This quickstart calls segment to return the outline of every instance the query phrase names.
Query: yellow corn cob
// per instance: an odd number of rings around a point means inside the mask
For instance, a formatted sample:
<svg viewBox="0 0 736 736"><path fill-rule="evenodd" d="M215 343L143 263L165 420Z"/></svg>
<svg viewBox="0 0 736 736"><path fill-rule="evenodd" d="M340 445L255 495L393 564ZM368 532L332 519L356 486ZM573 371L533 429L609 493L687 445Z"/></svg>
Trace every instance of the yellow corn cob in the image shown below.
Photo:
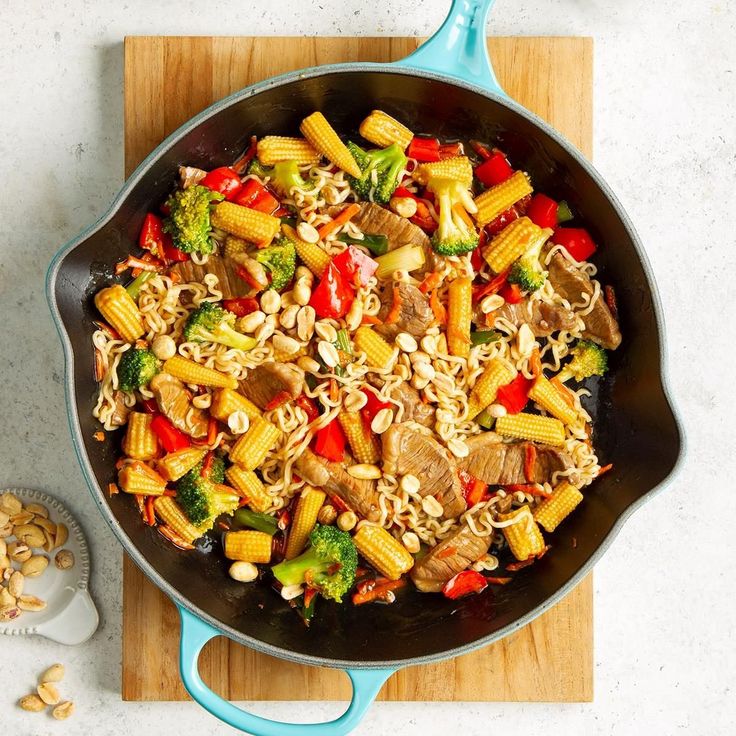
<svg viewBox="0 0 736 736"><path fill-rule="evenodd" d="M358 463L373 464L377 463L380 458L380 450L374 434L366 426L359 412L342 411L338 416L339 421L344 431L353 455Z"/></svg>
<svg viewBox="0 0 736 736"><path fill-rule="evenodd" d="M193 447L189 447L166 454L157 464L157 470L161 476L170 482L178 480L203 460L208 450Z"/></svg>
<svg viewBox="0 0 736 736"><path fill-rule="evenodd" d="M511 551L518 561L524 561L544 551L545 545L543 536L528 506L523 506L506 514L499 514L499 521L507 521L513 519L518 519L517 523L503 528L502 530Z"/></svg>
<svg viewBox="0 0 736 736"><path fill-rule="evenodd" d="M181 508L172 497L162 496L154 500L154 507L156 514L162 522L173 530L182 539L190 544L202 536L202 532L195 526L190 521Z"/></svg>
<svg viewBox="0 0 736 736"><path fill-rule="evenodd" d="M563 446L565 441L565 431L563 423L559 419L521 412L521 413L500 417L496 420L495 431L502 436L511 437L538 442L555 446Z"/></svg>
<svg viewBox="0 0 736 736"><path fill-rule="evenodd" d="M127 430L122 443L122 450L125 455L136 460L152 460L158 453L158 442L157 437L150 426L154 415L140 412L130 412L128 420Z"/></svg>
<svg viewBox="0 0 736 736"><path fill-rule="evenodd" d="M386 113L380 110L373 110L360 124L359 131L362 137L380 147L386 147L396 143L403 150L407 148L414 136L411 130Z"/></svg>
<svg viewBox="0 0 736 736"><path fill-rule="evenodd" d="M127 342L133 342L142 336L145 332L141 315L135 302L122 285L115 285L104 289L97 293L94 299L95 305L106 321L120 334L121 338Z"/></svg>
<svg viewBox="0 0 736 736"><path fill-rule="evenodd" d="M272 536L262 531L232 531L224 533L224 556L230 560L258 563L269 563L271 558L272 542Z"/></svg>
<svg viewBox="0 0 736 736"><path fill-rule="evenodd" d="M118 484L125 492L140 495L162 495L166 489L166 481L157 473L151 468L142 462L136 461L137 462L127 464L119 471L118 478Z"/></svg>
<svg viewBox="0 0 736 736"><path fill-rule="evenodd" d="M183 357L177 355L165 361L163 371L178 378L185 383L210 387L237 388L238 383L236 379L232 377Z"/></svg>
<svg viewBox="0 0 736 736"><path fill-rule="evenodd" d="M376 570L386 577L392 580L397 580L412 568L414 560L411 554L394 537L381 527L367 524L363 524L354 535L353 540L358 551Z"/></svg>
<svg viewBox="0 0 736 736"><path fill-rule="evenodd" d="M246 498L250 507L254 510L260 512L265 512L271 507L273 499L266 490L265 486L256 473L250 470L246 470L238 465L232 465L225 473L227 479L237 492Z"/></svg>
<svg viewBox="0 0 736 736"><path fill-rule="evenodd" d="M473 388L468 402L469 406L468 418L472 419L480 412L494 402L499 388L511 382L516 376L516 371L499 358L495 358L488 362L483 372L477 380Z"/></svg>
<svg viewBox="0 0 736 736"><path fill-rule="evenodd" d="M543 375L538 376L529 393L529 397L550 414L571 427L579 423L579 418L577 412L570 406L565 401L553 384L547 379Z"/></svg>
<svg viewBox="0 0 736 736"><path fill-rule="evenodd" d="M355 177L361 177L360 168L347 147L340 139L338 135L321 112L315 112L303 120L300 127L300 131L316 150L325 156L334 164L349 174Z"/></svg>
<svg viewBox="0 0 736 736"><path fill-rule="evenodd" d="M448 322L446 334L450 354L455 356L468 357L470 349L470 333L472 314L472 280L466 277L457 278L450 283L448 291Z"/></svg>
<svg viewBox="0 0 736 736"><path fill-rule="evenodd" d="M211 222L213 226L247 241L261 245L268 245L280 230L281 224L279 219L263 212L229 202L222 202L214 208L211 217Z"/></svg>
<svg viewBox="0 0 736 736"><path fill-rule="evenodd" d="M366 353L368 365L380 368L385 368L393 361L394 355L394 351L389 343L368 326L360 326L356 332L353 339L356 351Z"/></svg>
<svg viewBox="0 0 736 736"><path fill-rule="evenodd" d="M499 273L503 272L516 260L533 247L537 245L539 241L545 242L553 231L548 228L541 229L527 217L522 217L509 224L497 235L492 240L485 252L484 257L494 272Z"/></svg>
<svg viewBox="0 0 736 736"><path fill-rule="evenodd" d="M330 262L330 257L318 243L309 243L300 239L294 228L285 224L282 227L282 231L286 237L293 241L298 255L301 260L315 276L321 277Z"/></svg>
<svg viewBox="0 0 736 736"><path fill-rule="evenodd" d="M546 499L534 509L533 514L535 520L544 527L547 532L554 532L557 527L579 504L583 499L583 495L578 488L563 480L554 490L550 498Z"/></svg>
<svg viewBox="0 0 736 736"><path fill-rule="evenodd" d="M280 363L295 362L300 356L308 354L305 346L300 346L296 351L290 352L274 349L273 356L273 360Z"/></svg>
<svg viewBox="0 0 736 736"><path fill-rule="evenodd" d="M210 415L219 421L227 423L229 416L236 411L243 411L251 420L261 416L261 412L256 405L244 396L233 389L227 388L217 390L213 393L209 411Z"/></svg>
<svg viewBox="0 0 736 736"><path fill-rule="evenodd" d="M478 210L475 216L477 221L481 226L489 223L524 197L532 193L533 189L526 174L521 171L517 171L509 179L482 192L475 200Z"/></svg>
<svg viewBox="0 0 736 736"><path fill-rule="evenodd" d="M471 161L465 156L458 156L436 162L426 163L419 165L416 170L412 173L412 177L420 184L425 185L429 182L430 177L435 179L440 178L456 180L462 183L468 189L472 186L473 172Z"/></svg>
<svg viewBox="0 0 736 736"><path fill-rule="evenodd" d="M298 165L309 164L315 164L320 160L320 155L308 141L302 138L279 136L266 136L257 142L257 159L265 166L270 166L278 162L295 160Z"/></svg>
<svg viewBox="0 0 736 736"><path fill-rule="evenodd" d="M285 551L286 560L292 559L300 554L306 545L309 536L315 526L319 510L322 506L326 497L326 493L306 485L299 497L290 529Z"/></svg>
<svg viewBox="0 0 736 736"><path fill-rule="evenodd" d="M280 436L280 429L261 417L253 417L249 430L239 438L232 448L230 454L230 460L248 470L254 470L261 464L269 450L274 447Z"/></svg>
<svg viewBox="0 0 736 736"><path fill-rule="evenodd" d="M224 256L231 258L244 253L252 246L246 241L233 235L227 235L224 246Z"/></svg>

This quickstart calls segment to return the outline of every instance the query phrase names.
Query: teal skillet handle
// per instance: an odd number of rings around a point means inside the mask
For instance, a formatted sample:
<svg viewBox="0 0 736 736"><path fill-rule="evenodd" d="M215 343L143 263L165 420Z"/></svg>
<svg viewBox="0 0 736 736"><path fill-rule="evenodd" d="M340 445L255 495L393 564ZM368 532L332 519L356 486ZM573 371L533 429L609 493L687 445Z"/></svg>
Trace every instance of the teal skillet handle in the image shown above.
<svg viewBox="0 0 736 736"><path fill-rule="evenodd" d="M412 54L396 63L398 66L436 72L475 84L502 96L507 96L500 86L496 78L488 55L486 36L486 20L495 0L453 0L450 10L444 22L438 31Z"/></svg>
<svg viewBox="0 0 736 736"><path fill-rule="evenodd" d="M395 669L373 669L347 670L353 689L352 699L346 711L337 719L329 722L301 724L280 722L261 717L242 710L210 690L201 679L198 669L198 661L201 650L208 641L222 633L179 606L181 620L180 671L184 686L193 699L213 715L231 726L254 736L342 736L355 729L376 697L382 685L393 673Z"/></svg>

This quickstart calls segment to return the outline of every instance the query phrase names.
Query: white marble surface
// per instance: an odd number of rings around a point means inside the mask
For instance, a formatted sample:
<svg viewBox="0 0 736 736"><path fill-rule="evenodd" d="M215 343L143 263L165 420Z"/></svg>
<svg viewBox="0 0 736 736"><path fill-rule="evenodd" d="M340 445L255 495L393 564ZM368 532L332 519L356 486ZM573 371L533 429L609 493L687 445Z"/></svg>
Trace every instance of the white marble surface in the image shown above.
<svg viewBox="0 0 736 736"><path fill-rule="evenodd" d="M509 736L543 730L547 734L733 734L736 720L736 647L733 520L736 509L733 416L734 305L722 289L736 268L734 247L736 136L736 11L729 1L498 0L490 29L497 34L589 35L595 37L595 160L634 218L657 274L668 323L672 386L689 433L689 460L678 480L631 519L596 572L595 701L590 704L379 704L373 708L358 733L444 734L451 728L475 736L501 728ZM89 535L94 558L93 590L102 614L102 625L91 642L71 650L42 640L0 639L0 708L4 734L36 736L55 733L127 734L176 733L186 736L235 733L191 704L134 704L120 702L121 551L94 507L72 453L61 388L62 354L43 299L43 275L56 248L103 212L122 180L122 38L127 34L428 34L439 24L447 4L442 0L424 1L411 13L405 1L314 0L189 2L128 0L115 4L79 0L0 4L0 159L2 163L0 237L0 332L3 409L0 413L0 485L25 485L55 492L74 510ZM78 714L63 727L44 717L16 712L11 702L25 693L38 671L56 659L66 662L69 673L63 690L77 702ZM338 712L337 704L300 704L299 718L320 719ZM288 718L295 710L287 704L258 704L257 712Z"/></svg>

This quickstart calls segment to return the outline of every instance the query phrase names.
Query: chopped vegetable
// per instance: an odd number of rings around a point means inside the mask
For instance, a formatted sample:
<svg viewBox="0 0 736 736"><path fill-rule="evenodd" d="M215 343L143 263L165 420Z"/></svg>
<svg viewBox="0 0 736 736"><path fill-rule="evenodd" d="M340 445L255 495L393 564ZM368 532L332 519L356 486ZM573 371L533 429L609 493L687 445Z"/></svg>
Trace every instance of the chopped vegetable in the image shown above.
<svg viewBox="0 0 736 736"><path fill-rule="evenodd" d="M360 206L356 203L354 203L349 205L344 209L329 222L321 226L318 230L318 235L321 240L325 240L333 232L346 223L356 215L360 210Z"/></svg>
<svg viewBox="0 0 736 736"><path fill-rule="evenodd" d="M508 278L508 282L514 284L518 284L522 290L530 293L535 291L542 287L547 278L547 273L542 267L540 262L541 254L541 249L546 241L541 237L532 238L532 245L512 266Z"/></svg>
<svg viewBox="0 0 736 736"><path fill-rule="evenodd" d="M143 271L130 283L125 287L127 292L133 299L137 299L144 284L156 275L156 271Z"/></svg>
<svg viewBox="0 0 736 736"><path fill-rule="evenodd" d="M481 592L488 586L488 582L482 574L473 570L465 570L455 575L446 583L442 589L443 594L447 599L455 600L463 597Z"/></svg>
<svg viewBox="0 0 736 736"><path fill-rule="evenodd" d="M509 414L516 414L522 411L528 402L528 395L534 383L534 379L528 379L520 372L514 380L498 389L495 402L504 406Z"/></svg>
<svg viewBox="0 0 736 736"><path fill-rule="evenodd" d="M348 148L361 170L360 178L349 177L350 184L361 199L373 201L382 204L387 204L399 183L399 177L406 167L407 159L400 147L395 143L383 149L366 151L353 142L348 142Z"/></svg>
<svg viewBox="0 0 736 736"><path fill-rule="evenodd" d="M234 314L238 318L243 317L255 311L259 310L259 305L257 300L251 297L242 297L223 300L222 305L224 309Z"/></svg>
<svg viewBox="0 0 736 736"><path fill-rule="evenodd" d="M475 170L475 176L484 186L489 187L497 185L507 180L513 175L514 171L503 153L499 151L494 151L489 158L482 162Z"/></svg>
<svg viewBox="0 0 736 736"><path fill-rule="evenodd" d="M242 187L239 175L230 167L219 167L207 173L199 183L202 186L219 193L227 200L232 201L235 199Z"/></svg>
<svg viewBox="0 0 736 736"><path fill-rule="evenodd" d="M384 279L388 278L397 270L404 270L410 273L422 267L425 263L425 256L423 248L418 245L407 244L390 251L380 256L375 259L378 264L378 268L375 272L375 276L379 279Z"/></svg>
<svg viewBox="0 0 736 736"><path fill-rule="evenodd" d="M151 253L158 258L163 258L165 254L164 244L166 240L170 240L170 236L164 232L162 219L152 213L147 213L140 231L138 244L143 249Z"/></svg>
<svg viewBox="0 0 736 736"><path fill-rule="evenodd" d="M163 228L165 232L171 233L174 247L185 253L199 253L204 255L212 253L215 247L211 235L212 228L211 217L212 204L225 198L220 194L200 185L195 185L183 190L178 190L166 200L170 213L163 223Z"/></svg>
<svg viewBox="0 0 736 736"><path fill-rule="evenodd" d="M318 318L331 318L338 319L344 316L349 310L355 297L354 289L331 260L317 286L312 292L309 304L314 308Z"/></svg>
<svg viewBox="0 0 736 736"><path fill-rule="evenodd" d="M365 234L362 239L355 238L343 232L338 236L337 240L349 244L362 246L366 248L375 256L379 256L385 254L388 250L388 239L385 235L379 234Z"/></svg>
<svg viewBox="0 0 736 736"><path fill-rule="evenodd" d="M499 291L500 297L501 295L508 304L517 304L523 300L523 296L521 291L521 287L517 284L513 284L506 282Z"/></svg>
<svg viewBox="0 0 736 736"><path fill-rule="evenodd" d="M344 432L337 418L335 418L328 424L316 432L314 443L314 452L319 455L333 462L343 462L346 440Z"/></svg>
<svg viewBox="0 0 736 736"><path fill-rule="evenodd" d="M296 253L295 244L289 239L282 236L275 244L259 250L255 255L255 260L263 265L270 274L270 288L280 291L285 288L292 279L296 268Z"/></svg>
<svg viewBox="0 0 736 736"><path fill-rule="evenodd" d="M277 519L273 516L260 512L256 512L246 508L242 507L234 512L233 517L235 524L257 530L268 534L272 536L278 531Z"/></svg>
<svg viewBox="0 0 736 736"><path fill-rule="evenodd" d="M432 237L432 246L435 252L444 256L450 256L461 255L475 249L478 244L478 233L466 213L474 213L477 209L473 201L471 193L463 184L453 179L442 178L436 179L430 178L427 188L436 195L439 205L439 225Z"/></svg>
<svg viewBox="0 0 736 736"><path fill-rule="evenodd" d="M568 203L564 200L561 200L558 206L557 213L557 222L561 224L574 219L574 215Z"/></svg>
<svg viewBox="0 0 736 736"><path fill-rule="evenodd" d="M588 231L583 228L567 228L557 227L551 239L555 244L564 246L570 255L578 262L586 261L596 252L597 248Z"/></svg>
<svg viewBox="0 0 736 736"><path fill-rule="evenodd" d="M160 414L156 414L153 418L150 426L152 430L156 435L161 445L167 453L171 453L191 447L191 441L189 437L178 429L164 416Z"/></svg>
<svg viewBox="0 0 736 736"><path fill-rule="evenodd" d="M498 341L501 337L501 333L495 330L482 330L480 331L473 331L470 335L471 346L476 346Z"/></svg>
<svg viewBox="0 0 736 736"><path fill-rule="evenodd" d="M440 160L440 144L438 139L434 138L423 138L415 136L411 141L406 151L406 156L419 162L434 162Z"/></svg>
<svg viewBox="0 0 736 736"><path fill-rule="evenodd" d="M378 263L372 258L368 256L354 246L349 245L347 249L333 258L332 262L337 269L348 282L357 286L366 286L378 268Z"/></svg>
<svg viewBox="0 0 736 736"><path fill-rule="evenodd" d="M213 466L209 473L203 474L202 462L197 465L177 482L177 502L193 524L205 530L212 527L217 516L224 513L231 514L237 509L240 502L240 497L226 486L220 485L224 476L220 467L222 460L218 464Z"/></svg>
<svg viewBox="0 0 736 736"><path fill-rule="evenodd" d="M119 387L125 391L130 391L147 386L150 381L161 369L161 363L149 349L131 348L122 354L117 369Z"/></svg>
<svg viewBox="0 0 736 736"><path fill-rule="evenodd" d="M467 507L471 508L475 505L483 500L486 494L488 488L488 484L476 478L464 470L459 470L458 474L463 495L466 501Z"/></svg>
<svg viewBox="0 0 736 736"><path fill-rule="evenodd" d="M202 302L198 308L191 313L184 326L183 335L185 340L195 342L212 342L225 345L229 347L246 351L252 349L258 343L255 339L237 332L234 328L236 315L211 302Z"/></svg>
<svg viewBox="0 0 736 736"><path fill-rule="evenodd" d="M544 194L538 193L531 198L526 214L537 226L544 228L555 228L558 223L558 210L559 206L557 202Z"/></svg>
<svg viewBox="0 0 736 736"><path fill-rule="evenodd" d="M255 179L247 179L239 193L231 200L235 204L271 215L279 208L279 202L268 189Z"/></svg>
<svg viewBox="0 0 736 736"><path fill-rule="evenodd" d="M580 381L595 375L602 376L607 372L608 366L607 354L603 348L588 340L580 340L570 351L571 360L556 377L563 383L571 378Z"/></svg>

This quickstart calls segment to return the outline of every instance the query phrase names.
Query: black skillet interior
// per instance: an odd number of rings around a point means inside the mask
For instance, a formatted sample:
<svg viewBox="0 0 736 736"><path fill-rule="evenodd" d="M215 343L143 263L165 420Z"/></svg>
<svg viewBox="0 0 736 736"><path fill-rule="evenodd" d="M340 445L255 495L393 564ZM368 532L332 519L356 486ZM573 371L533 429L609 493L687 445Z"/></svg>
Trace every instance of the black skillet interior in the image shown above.
<svg viewBox="0 0 736 736"><path fill-rule="evenodd" d="M680 435L662 386L659 330L648 280L629 233L612 204L571 153L528 120L497 102L439 80L375 71L334 73L293 81L232 104L193 129L150 166L111 221L68 254L62 262L54 290L75 358L73 370L81 437L100 489L112 480L120 436L111 433L103 444L92 439L98 427L92 415L97 390L92 374L91 320L96 318L91 296L110 279L112 266L134 248L142 217L162 200L174 184L179 163L208 168L229 163L244 149L251 134L294 134L302 117L316 109L324 110L340 132L354 136L357 123L375 106L395 115L413 129L451 138L498 140L515 165L532 173L536 188L569 201L601 245L596 258L604 281L616 285L624 343L611 357L610 376L595 388L589 406L597 419L595 441L602 464L612 462L616 468L586 491L586 501L551 538L552 550L541 561L515 574L511 584L456 603L404 590L392 606L353 607L323 603L311 629L306 631L295 613L265 585L244 586L228 579L224 560L217 550L182 553L172 548L156 531L144 526L131 499L122 494L110 499L98 491L124 532L159 575L199 609L241 634L281 649L284 655L369 663L431 656L469 645L525 618L570 581L596 552L623 513L671 474L680 452Z"/></svg>

